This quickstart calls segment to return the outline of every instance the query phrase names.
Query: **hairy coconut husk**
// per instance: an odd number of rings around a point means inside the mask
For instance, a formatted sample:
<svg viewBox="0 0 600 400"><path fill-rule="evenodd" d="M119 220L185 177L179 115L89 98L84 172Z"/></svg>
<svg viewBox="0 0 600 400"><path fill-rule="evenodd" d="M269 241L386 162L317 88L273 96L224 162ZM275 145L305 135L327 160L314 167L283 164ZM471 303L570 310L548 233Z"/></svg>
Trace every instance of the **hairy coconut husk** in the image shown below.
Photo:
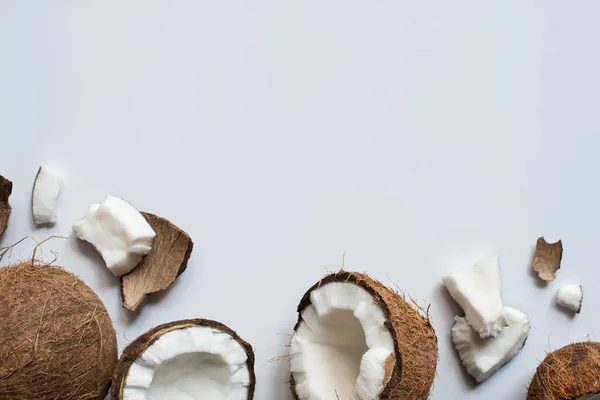
<svg viewBox="0 0 600 400"><path fill-rule="evenodd" d="M190 319L175 321L160 325L149 330L137 338L124 349L115 369L112 381L111 394L111 400L123 400L123 391L130 368L133 363L157 340L163 335L173 330L184 329L192 327L208 327L216 329L229 334L234 340L238 342L247 354L248 358L246 363L250 374L250 383L248 387L248 395L247 400L253 400L256 381L254 370L254 364L255 360L252 346L239 337L237 333L225 325L216 321L204 319Z"/></svg>
<svg viewBox="0 0 600 400"><path fill-rule="evenodd" d="M537 239L536 247L532 264L533 269L537 272L540 278L546 281L553 281L555 278L555 273L560 267L562 257L563 249L561 240L555 243L547 243L543 236Z"/></svg>
<svg viewBox="0 0 600 400"><path fill-rule="evenodd" d="M326 276L307 291L303 297L298 307L299 318L294 330L299 328L301 321L301 315L305 308L311 304L310 293L321 286L333 282L347 282L356 284L372 295L373 300L382 311L386 321L385 326L390 332L394 342L394 353L386 360L384 385L380 395L380 399L424 400L428 398L435 376L438 357L437 337L428 316L424 316L401 296L380 282L362 273L341 271ZM291 388L294 398L298 400L293 377L291 377Z"/></svg>
<svg viewBox="0 0 600 400"><path fill-rule="evenodd" d="M9 197L12 192L12 182L0 175L0 237L3 235L8 225L10 215L12 209L9 203Z"/></svg>
<svg viewBox="0 0 600 400"><path fill-rule="evenodd" d="M121 278L121 288L123 300L123 306L128 309L134 311L141 305L146 295L159 292L168 288L185 270L193 248L193 242L187 234L169 221L153 214L147 213L142 213L156 234L151 250L137 267Z"/></svg>
<svg viewBox="0 0 600 400"><path fill-rule="evenodd" d="M28 261L0 269L0 320L2 325L0 329L0 399L21 400L73 400L104 399L110 383L110 378L117 360L117 338L111 320L102 302L86 284L73 274L61 268Z"/></svg>
<svg viewBox="0 0 600 400"><path fill-rule="evenodd" d="M537 369L528 390L527 400L570 400L589 394L600 393L600 342L583 342L568 345L547 355Z"/></svg>

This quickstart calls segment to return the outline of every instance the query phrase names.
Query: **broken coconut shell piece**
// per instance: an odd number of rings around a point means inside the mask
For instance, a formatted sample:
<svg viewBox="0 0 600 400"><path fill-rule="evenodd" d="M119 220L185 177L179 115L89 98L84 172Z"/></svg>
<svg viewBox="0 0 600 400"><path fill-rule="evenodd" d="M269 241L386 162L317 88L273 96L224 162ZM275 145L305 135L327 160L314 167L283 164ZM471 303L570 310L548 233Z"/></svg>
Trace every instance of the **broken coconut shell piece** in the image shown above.
<svg viewBox="0 0 600 400"><path fill-rule="evenodd" d="M151 250L136 268L121 278L121 288L123 300L123 306L128 309L134 311L141 305L146 295L159 292L168 288L185 270L193 248L193 242L187 234L169 221L153 214L147 213L142 214L156 234Z"/></svg>
<svg viewBox="0 0 600 400"><path fill-rule="evenodd" d="M28 261L0 269L0 319L2 326L0 335L0 399L38 400L43 399L76 399L101 400L105 398L117 359L117 338L110 318L101 300L88 286L73 274L61 268Z"/></svg>
<svg viewBox="0 0 600 400"><path fill-rule="evenodd" d="M327 276L310 288L303 297L298 307L299 319L294 329L290 350L291 390L296 400L320 399L325 400L349 399L354 400L396 399L417 400L427 399L434 379L438 357L437 338L428 317L405 301L403 297L380 282L362 273L341 271Z"/></svg>
<svg viewBox="0 0 600 400"><path fill-rule="evenodd" d="M527 400L590 400L600 398L600 382L598 376L600 369L600 342L583 342L568 345L547 355L538 367L529 387L527 396Z"/></svg>
<svg viewBox="0 0 600 400"><path fill-rule="evenodd" d="M12 208L9 203L9 197L12 192L12 182L0 175L0 238L7 228Z"/></svg>
<svg viewBox="0 0 600 400"><path fill-rule="evenodd" d="M545 281L553 281L555 278L555 273L560 267L562 257L563 249L561 240L555 243L547 243L543 236L537 239L536 247L532 264L533 269L537 272L540 278Z"/></svg>
<svg viewBox="0 0 600 400"><path fill-rule="evenodd" d="M255 386L254 357L252 347L228 327L216 321L201 319L193 319L172 322L158 326L148 331L136 339L124 349L114 373L111 400L163 400L188 399L233 400L253 400Z"/></svg>

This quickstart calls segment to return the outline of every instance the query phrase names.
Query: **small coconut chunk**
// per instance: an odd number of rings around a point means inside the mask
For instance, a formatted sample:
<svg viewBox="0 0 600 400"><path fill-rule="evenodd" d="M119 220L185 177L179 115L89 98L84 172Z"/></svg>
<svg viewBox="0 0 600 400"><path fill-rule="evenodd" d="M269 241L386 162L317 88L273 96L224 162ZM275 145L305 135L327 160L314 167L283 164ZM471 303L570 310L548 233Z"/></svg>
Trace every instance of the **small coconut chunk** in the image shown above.
<svg viewBox="0 0 600 400"><path fill-rule="evenodd" d="M527 315L513 308L505 307L505 313L510 325L502 330L496 338L487 338L483 339L470 327L465 318L455 316L455 326L452 329L452 338L461 360L467 371L478 382L482 382L488 378L517 355L524 345L530 329L530 323Z"/></svg>
<svg viewBox="0 0 600 400"><path fill-rule="evenodd" d="M187 234L169 221L150 213L141 213L156 233L151 250L136 268L121 278L122 282L121 287L124 307L134 312L142 303L146 295L164 290L170 286L185 270L193 248L193 242Z"/></svg>
<svg viewBox="0 0 600 400"><path fill-rule="evenodd" d="M481 338L490 337L495 337L508 323L501 297L501 283L499 269L498 256L493 256L479 262L470 269L443 277L443 282L453 298L463 309L468 323L478 333Z"/></svg>
<svg viewBox="0 0 600 400"><path fill-rule="evenodd" d="M533 269L536 271L541 279L547 281L553 281L555 278L555 273L560 267L562 257L563 249L561 240L555 243L549 243L541 236L537 241L534 257L532 264Z"/></svg>
<svg viewBox="0 0 600 400"><path fill-rule="evenodd" d="M11 207L8 199L12 192L12 182L0 175L0 238L5 231L7 227L11 212Z"/></svg>
<svg viewBox="0 0 600 400"><path fill-rule="evenodd" d="M56 205L58 197L60 193L63 179L55 167L51 166L43 166L39 168L34 184L32 196L32 213L34 224L38 225L51 224L56 223Z"/></svg>
<svg viewBox="0 0 600 400"><path fill-rule="evenodd" d="M73 228L74 232L79 239L84 240L92 244L101 255L110 271L117 277L127 273L137 266L144 256L150 252L154 238L156 234L142 214L129 203L118 197L110 195L102 204L93 204L84 218L74 223Z"/></svg>
<svg viewBox="0 0 600 400"><path fill-rule="evenodd" d="M570 309L576 313L580 313L582 302L583 297L583 293L582 286L577 284L568 284L563 286L559 288L557 295L557 304L563 307Z"/></svg>

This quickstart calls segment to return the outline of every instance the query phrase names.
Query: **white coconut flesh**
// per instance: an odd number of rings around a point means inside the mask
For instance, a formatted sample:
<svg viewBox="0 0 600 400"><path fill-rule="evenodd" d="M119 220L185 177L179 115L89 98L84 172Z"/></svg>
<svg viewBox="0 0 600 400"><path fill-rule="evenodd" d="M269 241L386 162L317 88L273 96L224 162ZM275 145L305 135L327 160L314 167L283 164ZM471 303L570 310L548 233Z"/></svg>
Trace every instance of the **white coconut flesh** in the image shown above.
<svg viewBox="0 0 600 400"><path fill-rule="evenodd" d="M123 400L247 400L250 375L247 363L247 354L240 344L227 333L211 327L189 327L171 331L164 334L143 352L141 356L132 364L126 376L123 391Z"/></svg>
<svg viewBox="0 0 600 400"><path fill-rule="evenodd" d="M56 209L57 200L61 190L62 182L62 178L54 166L44 166L39 169L34 185L32 197L32 211L34 223L37 225L50 224L55 223L57 214Z"/></svg>
<svg viewBox="0 0 600 400"><path fill-rule="evenodd" d="M310 303L301 314L301 320L291 341L290 358L290 365L297 395L302 400L365 400L378 399L384 384L386 358L395 351L392 336L384 324L385 320L383 312L374 302L372 296L364 289L354 283L344 282L332 282L310 292Z"/></svg>

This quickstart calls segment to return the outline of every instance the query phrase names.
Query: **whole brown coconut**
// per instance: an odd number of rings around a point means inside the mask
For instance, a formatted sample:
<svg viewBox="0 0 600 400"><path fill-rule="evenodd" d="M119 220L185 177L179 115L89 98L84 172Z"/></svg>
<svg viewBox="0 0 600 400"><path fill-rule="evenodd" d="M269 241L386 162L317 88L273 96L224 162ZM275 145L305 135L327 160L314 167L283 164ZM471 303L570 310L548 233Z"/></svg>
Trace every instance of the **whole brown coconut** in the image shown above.
<svg viewBox="0 0 600 400"><path fill-rule="evenodd" d="M600 342L582 342L568 345L547 355L543 362L539 365L528 389L527 400L571 400L590 394L600 393Z"/></svg>
<svg viewBox="0 0 600 400"><path fill-rule="evenodd" d="M61 268L28 261L0 269L0 399L15 400L73 400L104 399L117 358L117 339L111 320L102 302L92 290L75 275Z"/></svg>
<svg viewBox="0 0 600 400"><path fill-rule="evenodd" d="M408 303L399 294L378 281L362 273L341 271L325 277L310 288L304 295L298 307L299 319L294 329L297 332L302 320L301 315L305 308L311 304L311 292L329 283L336 282L352 283L366 290L372 297L374 302L381 310L385 319L385 327L390 331L394 344L394 353L386 361L383 387L378 398L383 399L421 400L428 398L435 376L438 357L437 337L429 319ZM295 399L299 399L294 380L292 375L291 380L291 389Z"/></svg>

